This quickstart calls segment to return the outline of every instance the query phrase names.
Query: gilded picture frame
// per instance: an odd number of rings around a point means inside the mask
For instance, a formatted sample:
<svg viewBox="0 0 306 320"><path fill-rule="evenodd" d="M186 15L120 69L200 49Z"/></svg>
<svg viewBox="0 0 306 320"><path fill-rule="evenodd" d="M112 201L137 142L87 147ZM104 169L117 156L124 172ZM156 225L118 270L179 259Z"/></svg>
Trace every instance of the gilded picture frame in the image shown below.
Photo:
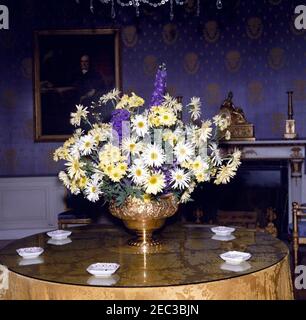
<svg viewBox="0 0 306 320"><path fill-rule="evenodd" d="M34 36L34 95L34 141L39 142L53 142L66 140L72 133L74 128L70 123L70 113L74 111L76 105L80 104L90 107L92 101L96 102L101 95L114 88L121 90L120 33L119 29L84 29L80 30L59 30L35 31Z"/></svg>

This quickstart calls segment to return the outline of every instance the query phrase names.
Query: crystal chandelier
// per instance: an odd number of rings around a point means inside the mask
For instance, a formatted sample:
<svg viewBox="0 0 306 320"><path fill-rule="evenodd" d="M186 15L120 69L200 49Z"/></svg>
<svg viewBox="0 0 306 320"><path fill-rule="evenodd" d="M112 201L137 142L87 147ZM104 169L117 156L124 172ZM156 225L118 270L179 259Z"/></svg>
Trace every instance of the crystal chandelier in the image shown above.
<svg viewBox="0 0 306 320"><path fill-rule="evenodd" d="M134 7L136 11L136 16L139 17L140 13L140 5L148 5L155 8L165 5L169 4L170 8L170 19L172 20L174 16L174 4L181 6L187 3L189 0L89 0L89 7L91 12L94 13L95 9L95 2L99 2L103 4L111 4L111 14L112 18L116 18L116 5L123 7ZM216 5L217 9L222 9L223 7L222 0L217 0ZM200 14L200 0L197 0L197 16L201 15ZM77 3L80 4L80 0L76 0Z"/></svg>

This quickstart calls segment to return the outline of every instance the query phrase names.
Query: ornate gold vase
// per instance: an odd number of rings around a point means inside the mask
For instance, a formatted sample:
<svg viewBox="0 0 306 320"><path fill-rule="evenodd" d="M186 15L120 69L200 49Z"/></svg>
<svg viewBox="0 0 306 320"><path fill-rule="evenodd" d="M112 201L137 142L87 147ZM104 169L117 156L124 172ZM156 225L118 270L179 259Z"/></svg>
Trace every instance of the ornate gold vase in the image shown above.
<svg viewBox="0 0 306 320"><path fill-rule="evenodd" d="M173 194L169 194L160 198L160 200L144 201L141 199L133 197L128 198L123 205L119 207L115 205L115 203L110 203L110 211L112 215L122 220L127 228L135 232L137 237L128 241L129 246L146 247L150 247L160 245L162 242L153 236L153 232L159 229L164 225L166 218L173 216L178 209L178 202Z"/></svg>

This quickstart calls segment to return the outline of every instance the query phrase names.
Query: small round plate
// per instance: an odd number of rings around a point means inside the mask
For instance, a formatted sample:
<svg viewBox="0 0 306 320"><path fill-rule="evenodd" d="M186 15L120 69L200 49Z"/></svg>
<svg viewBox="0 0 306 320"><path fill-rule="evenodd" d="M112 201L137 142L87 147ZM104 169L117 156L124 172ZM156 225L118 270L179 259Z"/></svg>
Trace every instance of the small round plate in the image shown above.
<svg viewBox="0 0 306 320"><path fill-rule="evenodd" d="M115 273L120 266L119 264L115 263L96 263L91 265L86 269L88 272L96 277L106 277L110 276Z"/></svg>
<svg viewBox="0 0 306 320"><path fill-rule="evenodd" d="M235 251L228 251L228 252L221 254L220 257L229 264L234 265L238 265L245 261L249 260L251 258L251 254L250 253Z"/></svg>
<svg viewBox="0 0 306 320"><path fill-rule="evenodd" d="M215 227L211 228L211 231L215 233L216 235L221 236L228 236L233 232L235 231L235 228L223 226L217 226L219 227Z"/></svg>
<svg viewBox="0 0 306 320"><path fill-rule="evenodd" d="M32 259L37 257L43 253L44 251L44 249L40 247L28 247L26 248L21 248L16 250L19 255L26 259Z"/></svg>
<svg viewBox="0 0 306 320"><path fill-rule="evenodd" d="M70 236L72 232L67 230L57 230L53 231L47 232L47 235L53 239L57 240L61 240L65 239L69 236Z"/></svg>

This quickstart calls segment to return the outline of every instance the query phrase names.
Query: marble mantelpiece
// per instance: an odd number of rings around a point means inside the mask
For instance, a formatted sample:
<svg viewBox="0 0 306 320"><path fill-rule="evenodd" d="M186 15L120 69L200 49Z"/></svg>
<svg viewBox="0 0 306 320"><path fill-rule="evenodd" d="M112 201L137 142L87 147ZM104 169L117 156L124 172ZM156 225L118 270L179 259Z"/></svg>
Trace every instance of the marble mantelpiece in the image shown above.
<svg viewBox="0 0 306 320"><path fill-rule="evenodd" d="M288 164L288 211L289 223L293 222L291 212L292 206L292 202L296 201L297 203L305 202L306 197L304 195L306 188L305 161L306 138L301 140L268 140L246 141L231 141L225 142L221 145L229 150L236 148L239 148L242 152L242 157L243 161L247 161L282 160L286 160Z"/></svg>

